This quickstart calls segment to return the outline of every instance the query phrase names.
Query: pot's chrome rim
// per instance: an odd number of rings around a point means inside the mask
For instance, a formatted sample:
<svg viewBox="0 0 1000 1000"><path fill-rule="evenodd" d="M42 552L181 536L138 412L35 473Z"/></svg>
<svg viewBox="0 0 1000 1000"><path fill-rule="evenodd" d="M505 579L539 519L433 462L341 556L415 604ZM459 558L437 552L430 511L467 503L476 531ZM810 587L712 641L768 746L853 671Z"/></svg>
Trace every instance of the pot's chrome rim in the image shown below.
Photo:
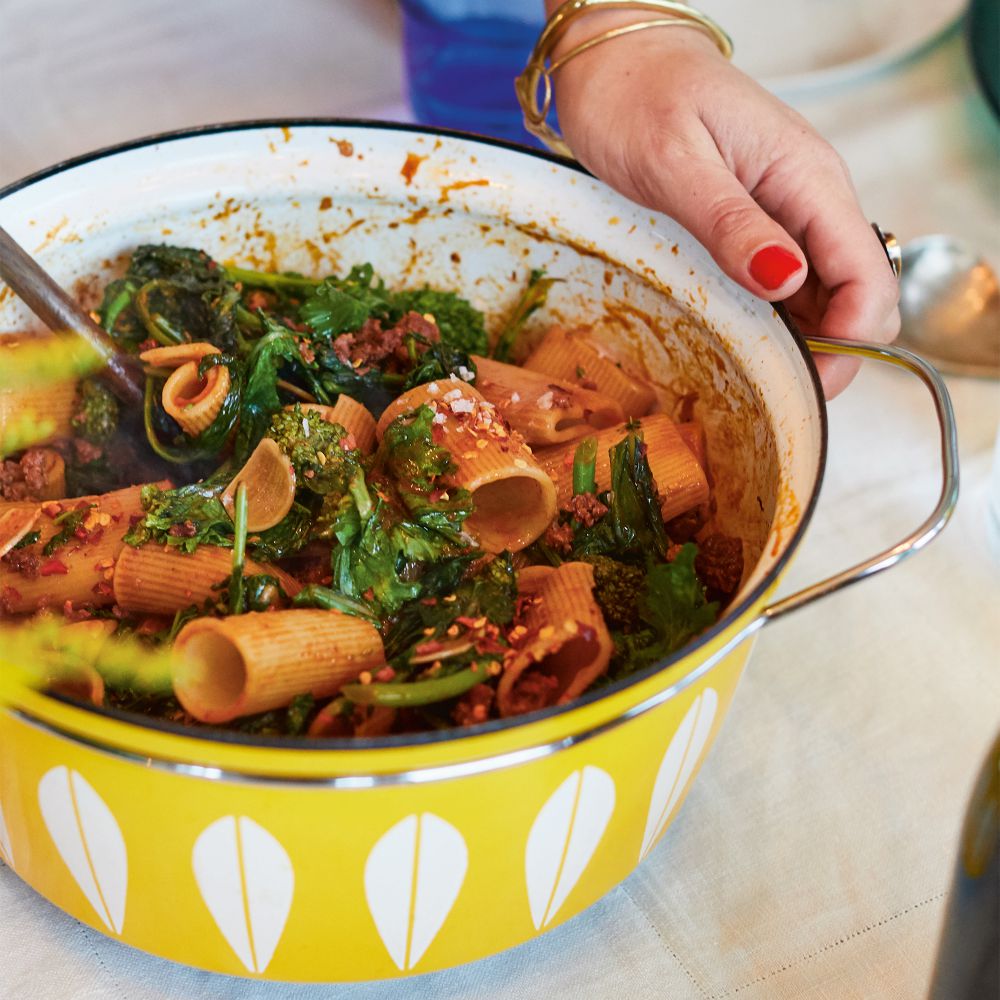
<svg viewBox="0 0 1000 1000"><path fill-rule="evenodd" d="M321 752L405 749L492 735L569 714L628 689L670 669L716 639L764 598L797 550L815 511L826 470L828 443L828 417L819 374L805 339L780 304L774 311L801 356L810 377L819 425L820 438L812 487L798 523L780 555L765 576L711 628L666 659L596 691L584 694L568 704L550 707L522 715L462 728L392 736L342 738L262 737L228 731L197 730L163 720L139 717L119 710L72 703L80 713L91 713L144 730L217 744ZM225 133L270 129L351 128L436 136L503 149L551 163L587 176L593 176L576 161L500 139L441 128L369 119L309 117L260 119L206 125L154 134L101 148L42 169L0 189L0 201L35 184L88 163L151 146ZM655 706L646 704L655 698L657 704L686 687L686 678L700 676L707 667L700 663L678 681L594 729L613 726ZM767 621L759 614L722 647L728 652ZM31 716L31 723L74 740L82 739ZM101 747L109 752L126 755L125 751ZM149 764L150 758L135 754L135 758ZM387 774L369 776L378 779L395 777ZM704 663L714 664L718 657L714 655ZM577 742L572 734L566 740Z"/></svg>

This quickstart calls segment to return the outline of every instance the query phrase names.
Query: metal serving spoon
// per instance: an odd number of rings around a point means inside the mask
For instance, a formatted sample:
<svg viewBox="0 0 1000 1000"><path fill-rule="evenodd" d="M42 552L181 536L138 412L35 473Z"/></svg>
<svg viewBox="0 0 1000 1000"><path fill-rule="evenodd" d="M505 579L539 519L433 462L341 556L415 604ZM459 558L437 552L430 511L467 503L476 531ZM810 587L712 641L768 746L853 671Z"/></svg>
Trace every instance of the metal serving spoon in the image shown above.
<svg viewBox="0 0 1000 1000"><path fill-rule="evenodd" d="M29 256L30 255L0 226L0 277L46 326L55 332L72 331L89 343L104 359L104 367L98 375L111 391L127 406L141 409L143 398L142 372L136 360L120 351L112 339L68 293Z"/></svg>
<svg viewBox="0 0 1000 1000"><path fill-rule="evenodd" d="M900 309L902 324L899 343L921 354L943 371L955 374L1000 377L1000 284L993 269L963 242L946 235L929 235L909 242L902 247L902 275L900 281Z"/></svg>

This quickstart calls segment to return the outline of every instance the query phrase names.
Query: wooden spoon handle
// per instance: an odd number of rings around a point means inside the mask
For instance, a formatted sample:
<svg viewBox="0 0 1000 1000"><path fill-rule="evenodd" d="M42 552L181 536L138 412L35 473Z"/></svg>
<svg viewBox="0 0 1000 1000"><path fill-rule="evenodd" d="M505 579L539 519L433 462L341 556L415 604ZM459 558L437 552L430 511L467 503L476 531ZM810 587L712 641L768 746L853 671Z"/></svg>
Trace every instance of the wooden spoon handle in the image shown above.
<svg viewBox="0 0 1000 1000"><path fill-rule="evenodd" d="M6 230L0 227L0 277L46 326L55 332L72 331L87 341L101 355L105 365L99 376L111 391L127 406L141 406L143 399L143 383L141 369L137 360L121 352L113 340L65 290L25 252Z"/></svg>

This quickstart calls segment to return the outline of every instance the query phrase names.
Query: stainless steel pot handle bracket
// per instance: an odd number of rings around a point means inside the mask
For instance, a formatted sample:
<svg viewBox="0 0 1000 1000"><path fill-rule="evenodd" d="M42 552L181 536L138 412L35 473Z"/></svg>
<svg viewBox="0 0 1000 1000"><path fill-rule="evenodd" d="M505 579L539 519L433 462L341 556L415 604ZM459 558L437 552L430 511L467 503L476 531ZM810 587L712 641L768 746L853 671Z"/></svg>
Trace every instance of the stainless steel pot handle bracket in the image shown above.
<svg viewBox="0 0 1000 1000"><path fill-rule="evenodd" d="M956 423L949 394L941 376L932 366L915 354L902 348L866 342L807 337L806 342L811 351L818 353L852 356L885 362L905 369L920 378L929 391L933 400L940 428L942 483L939 499L933 511L921 525L894 545L862 562L801 590L770 605L761 613L762 624L809 604L818 599L891 567L919 550L939 534L952 515L958 499L959 475Z"/></svg>

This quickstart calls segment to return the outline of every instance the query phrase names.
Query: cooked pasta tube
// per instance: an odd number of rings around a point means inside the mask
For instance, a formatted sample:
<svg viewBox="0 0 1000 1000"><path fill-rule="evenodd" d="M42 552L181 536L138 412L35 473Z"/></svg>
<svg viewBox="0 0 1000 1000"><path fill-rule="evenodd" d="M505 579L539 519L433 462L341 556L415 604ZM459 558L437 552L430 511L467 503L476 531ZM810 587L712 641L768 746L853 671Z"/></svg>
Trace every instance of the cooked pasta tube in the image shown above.
<svg viewBox="0 0 1000 1000"><path fill-rule="evenodd" d="M625 371L612 359L602 354L592 341L582 331L569 331L557 326L552 327L524 363L524 367L585 388L589 388L611 397L621 405L626 419L635 418L647 414L657 399L654 390L646 379Z"/></svg>
<svg viewBox="0 0 1000 1000"><path fill-rule="evenodd" d="M13 388L0 388L0 429L17 420L30 415L53 422L53 428L45 441L69 436L72 430L71 420L76 412L78 403L76 381L59 381L42 385ZM7 348L0 348L0 366L4 365L1 351Z"/></svg>
<svg viewBox="0 0 1000 1000"><path fill-rule="evenodd" d="M139 547L125 546L114 567L113 590L115 602L126 611L153 614L170 614L194 605L201 606L207 600L218 599L220 586L227 581L232 570L233 555L231 549L214 546L201 545L192 553L157 544L147 544ZM288 595L293 596L301 588L297 581L279 568L247 559L245 565L245 575L267 574L275 577Z"/></svg>
<svg viewBox="0 0 1000 1000"><path fill-rule="evenodd" d="M91 619L69 624L60 629L59 634L67 640L69 646L68 655L62 657L58 667L50 677L48 687L57 693L99 706L103 705L105 689L104 679L94 666L100 654L102 648L116 630L118 622L107 619Z"/></svg>
<svg viewBox="0 0 1000 1000"><path fill-rule="evenodd" d="M167 379L163 386L161 399L164 410L177 422L185 433L194 436L208 428L218 414L230 389L230 376L228 368L223 365L217 365L209 369L203 379L198 372L198 361L189 361L177 368Z"/></svg>
<svg viewBox="0 0 1000 1000"><path fill-rule="evenodd" d="M68 600L76 605L110 606L115 600L111 583L115 561L124 547L124 536L130 529L132 520L142 516L141 485L102 495L33 504L40 513L34 529L40 532L39 540L0 561L0 606L5 612L14 614L32 612L40 608L63 606ZM72 531L66 532L68 518L80 522ZM4 509L26 508L29 504L9 504ZM58 534L67 535L61 543L53 541ZM163 481L156 486L169 489L169 482ZM48 553L43 550L50 542L53 546Z"/></svg>
<svg viewBox="0 0 1000 1000"><path fill-rule="evenodd" d="M247 527L250 532L264 531L279 523L288 513L294 502L296 486L296 476L291 463L274 440L263 438L232 481L227 486L220 498L225 509L234 520L235 496L240 485L246 486L248 507Z"/></svg>
<svg viewBox="0 0 1000 1000"><path fill-rule="evenodd" d="M204 618L191 621L180 631L175 644L177 660L173 678L175 695L187 711L202 722L218 723L288 705L296 695L308 693L319 699L334 695L345 683L355 680L363 671L377 670L385 661L381 637L373 626L359 618L336 611L297 609L263 613L249 613L221 619Z"/></svg>
<svg viewBox="0 0 1000 1000"><path fill-rule="evenodd" d="M340 395L328 416L324 418L343 427L353 436L357 448L364 454L370 454L374 450L376 439L376 423L374 418L364 405L345 395Z"/></svg>
<svg viewBox="0 0 1000 1000"><path fill-rule="evenodd" d="M573 700L607 670L614 647L612 639L593 596L593 567L586 563L564 563L557 568L540 566L523 569L518 576L519 597L529 600L522 625L526 631L505 663L497 689L497 705L503 717Z"/></svg>
<svg viewBox="0 0 1000 1000"><path fill-rule="evenodd" d="M703 426L699 421L676 424L678 432L697 460L707 476L709 472L707 456L707 441Z"/></svg>
<svg viewBox="0 0 1000 1000"><path fill-rule="evenodd" d="M570 382L554 382L553 377L540 372L534 372L479 356L472 356L477 369L476 388L489 402L493 403L514 430L520 433L530 445L551 445L577 439L595 429L600 429L622 423L626 419L621 406L614 398Z"/></svg>
<svg viewBox="0 0 1000 1000"><path fill-rule="evenodd" d="M333 407L320 404L304 403L299 404L303 413L315 413L325 422L342 426L353 438L353 444L349 441L349 445L358 449L365 455L371 454L374 450L376 439L376 421L364 405L345 395L340 395ZM285 409L294 409L290 406Z"/></svg>
<svg viewBox="0 0 1000 1000"><path fill-rule="evenodd" d="M194 342L154 348L141 352L139 356L144 363L154 367L176 369L191 361L198 363L207 355L221 353L218 347L206 342Z"/></svg>
<svg viewBox="0 0 1000 1000"><path fill-rule="evenodd" d="M8 553L33 530L41 514L40 509L36 507L23 507L13 506L9 508L0 510L0 558Z"/></svg>
<svg viewBox="0 0 1000 1000"><path fill-rule="evenodd" d="M453 378L416 387L396 399L382 415L378 425L380 438L390 422L398 416L425 404L435 410L434 425L440 429L440 444L448 449L457 468L447 482L470 492L475 510L466 520L465 528L486 552L518 551L538 539L557 514L556 492L552 480L544 473L519 435L511 432L497 410L475 389L461 380Z"/></svg>
<svg viewBox="0 0 1000 1000"><path fill-rule="evenodd" d="M664 520L669 520L707 501L710 491L706 473L672 421L664 414L653 414L638 421L646 447L650 469L660 495L660 508ZM546 450L537 456L541 466L555 482L559 505L566 504L573 492L572 476L575 442ZM629 432L627 424L596 433L598 443L595 473L598 492L609 489L611 484L611 466L609 450L622 441Z"/></svg>

